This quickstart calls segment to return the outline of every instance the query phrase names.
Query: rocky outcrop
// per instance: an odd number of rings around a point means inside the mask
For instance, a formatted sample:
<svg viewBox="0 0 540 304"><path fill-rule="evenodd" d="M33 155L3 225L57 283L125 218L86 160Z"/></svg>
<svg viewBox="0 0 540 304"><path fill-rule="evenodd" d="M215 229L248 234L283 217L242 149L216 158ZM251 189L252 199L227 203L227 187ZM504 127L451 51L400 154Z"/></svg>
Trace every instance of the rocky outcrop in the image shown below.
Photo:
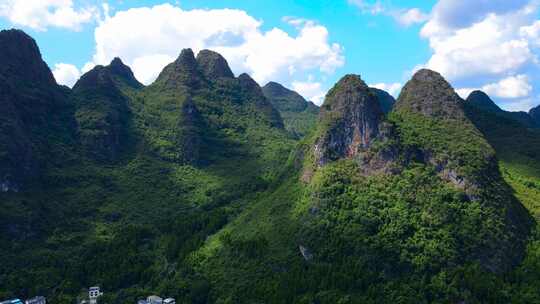
<svg viewBox="0 0 540 304"><path fill-rule="evenodd" d="M395 105L396 111L408 111L416 113L420 113L426 116L434 118L453 119L465 119L465 115L463 109L462 100L447 81L437 72L425 69L423 69L414 74L409 82L403 88Z"/></svg>
<svg viewBox="0 0 540 304"><path fill-rule="evenodd" d="M373 93L377 96L379 103L381 106L381 108L385 114L388 114L392 109L396 101L394 97L387 92L383 90L375 88L370 88Z"/></svg>
<svg viewBox="0 0 540 304"><path fill-rule="evenodd" d="M160 74L154 84L156 86L163 90L179 91L185 93L190 93L194 90L200 89L205 84L205 78L195 58L193 51L190 49L183 49L178 58L172 63L166 66Z"/></svg>
<svg viewBox="0 0 540 304"><path fill-rule="evenodd" d="M202 72L206 78L212 80L216 80L222 78L234 78L234 75L229 66L225 58L218 53L210 50L203 50L198 53L196 60Z"/></svg>
<svg viewBox="0 0 540 304"><path fill-rule="evenodd" d="M329 92L326 97L325 101L321 108L319 123L320 133L314 147L314 153L315 161L317 166L322 166L327 163L342 158L354 158L360 153L368 150L380 133L380 125L383 120L384 116L376 96L371 91L369 87L356 75L347 75L340 80Z"/></svg>

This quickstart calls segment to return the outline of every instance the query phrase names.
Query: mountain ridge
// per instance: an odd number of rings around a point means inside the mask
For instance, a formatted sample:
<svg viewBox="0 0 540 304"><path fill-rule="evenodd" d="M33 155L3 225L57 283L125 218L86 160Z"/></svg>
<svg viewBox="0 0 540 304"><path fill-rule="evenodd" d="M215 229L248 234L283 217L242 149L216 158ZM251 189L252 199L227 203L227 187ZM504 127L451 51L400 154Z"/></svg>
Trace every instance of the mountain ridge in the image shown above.
<svg viewBox="0 0 540 304"><path fill-rule="evenodd" d="M85 287L99 285L106 293L99 300L108 303L135 302L151 293L175 297L178 303L415 303L420 300L436 303L533 303L540 298L536 283L540 281L538 233L533 230L540 213L537 202L540 197L540 135L537 130L464 101L438 72L420 69L406 84L397 101L374 89L353 73L342 77L328 93L321 108L317 108L296 93L274 82L262 88L249 74L234 75L223 56L205 49L195 57L191 49L182 50L176 60L165 67L154 83L143 87L119 57L84 74L71 90L57 85L48 67L25 34L14 32L32 51L27 60L12 52L12 46L0 43L0 58L22 66L25 61L37 63L17 76L1 72L0 93L0 231L0 260L0 298L44 294L51 303L73 303ZM43 79L33 90L15 86L18 78ZM10 41L12 33L0 32L0 41ZM44 75L24 75L37 69Z"/></svg>

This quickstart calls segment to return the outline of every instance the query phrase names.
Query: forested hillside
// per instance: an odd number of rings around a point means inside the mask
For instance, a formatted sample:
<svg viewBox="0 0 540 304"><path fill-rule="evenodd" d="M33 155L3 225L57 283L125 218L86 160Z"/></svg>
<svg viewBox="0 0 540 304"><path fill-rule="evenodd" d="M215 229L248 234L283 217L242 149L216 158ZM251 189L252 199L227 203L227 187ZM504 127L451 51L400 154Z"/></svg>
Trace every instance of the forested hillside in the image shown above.
<svg viewBox="0 0 540 304"><path fill-rule="evenodd" d="M19 30L0 31L0 244L0 298L46 295L49 303L75 303L85 287L99 285L105 292L99 303L134 303L152 293L174 297L181 303L540 303L540 236L536 224L540 217L540 132L535 121L535 110L516 114L501 110L483 92L475 92L466 101L460 98L448 82L437 72L420 69L405 86L397 100L384 91L369 88L359 75L346 75L331 88L320 108L278 83L271 82L262 88L248 74L234 75L224 57L210 50L179 50L178 58L164 68L154 83L144 87L119 57L106 66L97 66L82 76L72 89L58 85L33 39Z"/></svg>

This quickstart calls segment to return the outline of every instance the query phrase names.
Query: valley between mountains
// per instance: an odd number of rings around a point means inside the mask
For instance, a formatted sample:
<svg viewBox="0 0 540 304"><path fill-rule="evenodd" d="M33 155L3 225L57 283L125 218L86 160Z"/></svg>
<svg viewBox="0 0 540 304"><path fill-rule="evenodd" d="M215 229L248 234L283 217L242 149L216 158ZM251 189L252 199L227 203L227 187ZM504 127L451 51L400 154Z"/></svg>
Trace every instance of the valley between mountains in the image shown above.
<svg viewBox="0 0 540 304"><path fill-rule="evenodd" d="M99 285L105 292L100 303L133 303L149 294L165 294L185 303L540 303L540 233L536 225L540 219L540 108L526 112L505 112L484 93L476 90L464 101L438 72L424 69L414 73L397 100L384 91L368 87L359 75L344 75L327 94L321 108L274 81L262 87L247 74L234 75L224 57L212 50L179 50L178 58L164 68L155 82L144 87L119 57L84 74L72 88L58 85L33 39L20 30L0 31L0 251L0 298L46 295L49 303L74 303L85 287Z"/></svg>

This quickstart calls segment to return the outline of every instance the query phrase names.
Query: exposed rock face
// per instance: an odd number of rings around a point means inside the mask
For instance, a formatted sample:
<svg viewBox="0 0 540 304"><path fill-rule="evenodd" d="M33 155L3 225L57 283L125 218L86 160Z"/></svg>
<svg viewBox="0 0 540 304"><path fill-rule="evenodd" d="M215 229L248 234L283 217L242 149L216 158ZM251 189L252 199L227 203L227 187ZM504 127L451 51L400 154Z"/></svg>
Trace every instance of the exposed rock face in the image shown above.
<svg viewBox="0 0 540 304"><path fill-rule="evenodd" d="M363 151L367 150L380 133L379 126L383 119L384 115L381 109L376 96L372 93L367 85L356 75L347 75L340 80L329 92L321 109L320 118L320 123L322 128L322 132L316 142L314 152L317 166L322 166L328 162L342 158L353 158Z"/></svg>
<svg viewBox="0 0 540 304"><path fill-rule="evenodd" d="M34 40L23 32L18 30L5 30L0 32L0 192L22 190L28 182L39 178L46 167L56 154L51 147L59 143L60 138L69 138L71 134L69 129L74 128L73 114L64 89L57 85L51 72L42 58L39 50Z"/></svg>
<svg viewBox="0 0 540 304"><path fill-rule="evenodd" d="M416 73L410 81L403 88L395 105L397 111L407 110L416 113L420 113L428 117L450 119L465 119L462 104L462 100L447 81L438 73L427 69L422 69Z"/></svg>
<svg viewBox="0 0 540 304"><path fill-rule="evenodd" d="M383 90L375 88L370 88L371 90L377 97L381 106L381 108L385 114L389 113L392 109L396 101L394 97L387 92Z"/></svg>
<svg viewBox="0 0 540 304"><path fill-rule="evenodd" d="M176 60L172 63L166 66L163 71L159 75L155 83L155 84L163 88L163 89L178 90L189 92L196 90L202 87L204 83L204 76L197 62L191 49L184 49Z"/></svg>
<svg viewBox="0 0 540 304"><path fill-rule="evenodd" d="M127 99L120 90L118 86L127 85L135 88L142 88L141 84L136 81L128 67L123 65L119 59L114 59L108 67L98 66L82 76L80 80L74 86L73 91L77 107L76 118L78 122L80 139L87 152L91 157L99 160L112 161L116 160L120 155L121 150L126 147L128 140L128 126L131 114L127 103Z"/></svg>
<svg viewBox="0 0 540 304"><path fill-rule="evenodd" d="M490 152L486 155L478 155L478 158L483 159L484 164L494 164L494 153L480 133L465 115L464 102L455 92L448 82L438 73L424 69L417 72L409 82L404 87L394 109L399 113L407 113L420 114L441 123L445 121L454 123L472 132L470 140L487 147ZM478 186L473 180L473 176L466 177L459 169L463 165L459 154L453 155L452 151L434 151L442 148L425 146L426 147L418 147L419 151L409 151L414 158L428 164L433 165L441 177L467 192L471 199L475 198L475 193ZM484 100L480 102L490 107L489 102ZM476 97L485 98L480 94L476 93Z"/></svg>
<svg viewBox="0 0 540 304"><path fill-rule="evenodd" d="M199 66L206 78L210 79L229 78L234 78L234 75L231 70L226 60L219 53L209 50L203 50L198 53L196 60Z"/></svg>

